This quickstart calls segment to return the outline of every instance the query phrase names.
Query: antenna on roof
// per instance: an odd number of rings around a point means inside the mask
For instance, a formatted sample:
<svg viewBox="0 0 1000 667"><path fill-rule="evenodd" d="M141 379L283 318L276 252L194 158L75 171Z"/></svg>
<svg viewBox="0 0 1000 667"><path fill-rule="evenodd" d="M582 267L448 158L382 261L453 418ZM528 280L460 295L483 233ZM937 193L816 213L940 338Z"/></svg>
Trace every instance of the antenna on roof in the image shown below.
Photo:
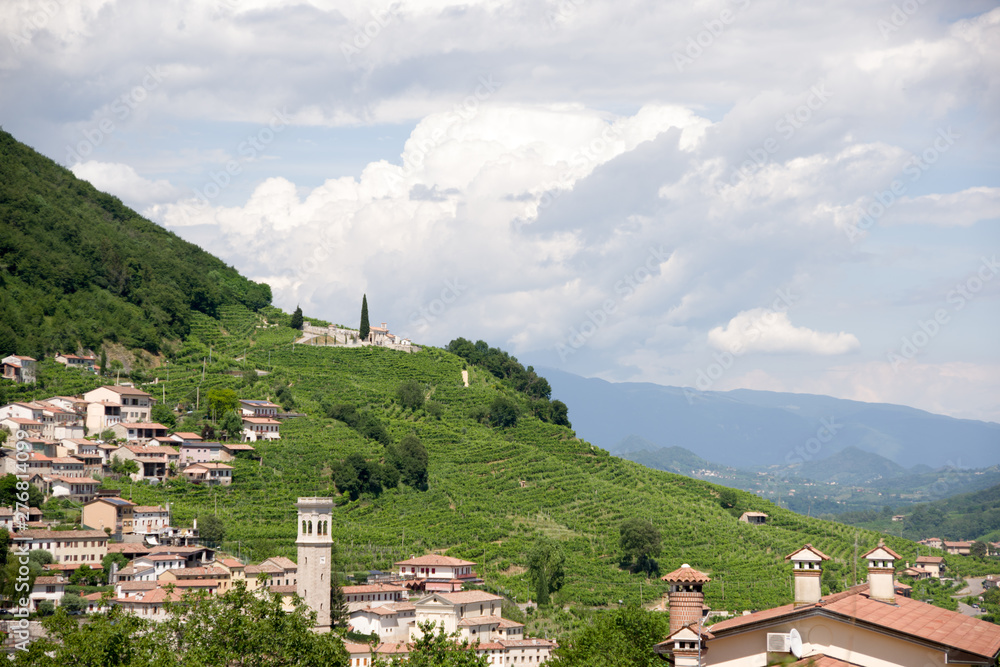
<svg viewBox="0 0 1000 667"><path fill-rule="evenodd" d="M797 658L802 658L803 648L801 634L794 628L790 630L789 637L789 647L792 654Z"/></svg>

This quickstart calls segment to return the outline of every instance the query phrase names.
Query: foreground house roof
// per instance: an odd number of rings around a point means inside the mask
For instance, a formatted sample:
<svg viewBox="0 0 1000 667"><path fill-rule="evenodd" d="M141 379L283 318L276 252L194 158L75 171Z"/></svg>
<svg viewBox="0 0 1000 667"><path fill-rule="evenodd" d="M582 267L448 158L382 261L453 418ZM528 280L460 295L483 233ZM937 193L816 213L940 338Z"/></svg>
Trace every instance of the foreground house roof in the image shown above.
<svg viewBox="0 0 1000 667"><path fill-rule="evenodd" d="M475 563L461 559L440 555L431 554L417 557L402 561L396 562L395 565L400 566L470 566L475 565Z"/></svg>
<svg viewBox="0 0 1000 667"><path fill-rule="evenodd" d="M873 599L869 596L868 584L864 584L822 599L818 603L804 606L786 605L723 621L712 626L710 630L718 638L750 629L786 621L794 618L819 614L844 622L868 627L875 631L901 635L913 641L936 644L945 649L954 649L990 660L1000 652L1000 627L993 624L902 596L897 596L893 605Z"/></svg>

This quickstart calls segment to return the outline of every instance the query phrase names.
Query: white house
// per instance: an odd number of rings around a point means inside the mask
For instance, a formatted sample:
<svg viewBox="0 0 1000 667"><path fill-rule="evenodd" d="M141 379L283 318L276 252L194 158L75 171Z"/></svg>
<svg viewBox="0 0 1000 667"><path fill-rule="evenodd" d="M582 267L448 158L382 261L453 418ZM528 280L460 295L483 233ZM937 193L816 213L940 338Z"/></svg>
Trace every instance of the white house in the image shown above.
<svg viewBox="0 0 1000 667"><path fill-rule="evenodd" d="M404 580L419 580L418 587L428 591L459 591L467 584L483 583L476 573L472 568L476 563L442 555L431 554L400 561L395 563L399 577Z"/></svg>
<svg viewBox="0 0 1000 667"><path fill-rule="evenodd" d="M244 441L254 442L260 440L275 440L280 439L280 422L271 418L255 417L244 417L242 419L243 426L242 437Z"/></svg>
<svg viewBox="0 0 1000 667"><path fill-rule="evenodd" d="M151 422L151 410L156 401L149 394L133 387L114 385L108 385L87 392L82 396L87 403L87 412L86 425L90 433L100 433L120 422L145 423Z"/></svg>
<svg viewBox="0 0 1000 667"><path fill-rule="evenodd" d="M280 410L280 406L265 400L258 400L240 399L240 404L242 416L246 417L275 418Z"/></svg>

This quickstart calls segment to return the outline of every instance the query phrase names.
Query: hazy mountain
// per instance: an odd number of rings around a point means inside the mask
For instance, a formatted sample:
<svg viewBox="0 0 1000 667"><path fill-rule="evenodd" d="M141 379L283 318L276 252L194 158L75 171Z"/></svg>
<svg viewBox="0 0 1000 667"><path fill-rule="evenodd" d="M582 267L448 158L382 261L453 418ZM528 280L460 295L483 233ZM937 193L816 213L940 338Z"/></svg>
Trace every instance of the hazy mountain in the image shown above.
<svg viewBox="0 0 1000 667"><path fill-rule="evenodd" d="M986 467L1000 462L1000 424L952 418L898 405L859 402L818 395L781 393L740 389L728 392L703 392L648 383L612 383L598 379L581 377L553 369L544 369L555 395L567 404L575 428L582 437L616 454L624 451L621 443L632 435L644 439L656 448L683 447L709 462L742 468L751 468L781 464L804 464L827 458L850 447L875 454L905 468L923 464L933 469L944 467Z"/></svg>

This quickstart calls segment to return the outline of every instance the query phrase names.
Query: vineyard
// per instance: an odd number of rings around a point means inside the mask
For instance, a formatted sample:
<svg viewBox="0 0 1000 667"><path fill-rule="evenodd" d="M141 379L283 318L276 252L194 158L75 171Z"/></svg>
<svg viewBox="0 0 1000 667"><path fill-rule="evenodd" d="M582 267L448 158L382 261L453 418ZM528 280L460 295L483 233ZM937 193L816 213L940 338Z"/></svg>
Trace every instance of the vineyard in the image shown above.
<svg viewBox="0 0 1000 667"><path fill-rule="evenodd" d="M408 433L417 434L429 453L429 490L420 492L404 485L354 500L339 496L332 532L344 570L387 569L397 560L431 550L475 561L488 586L523 602L527 596L526 553L540 534L560 541L567 556L566 582L555 598L558 603L586 607L657 601L666 590L663 582L619 569L618 526L629 517L650 520L664 536L659 571L667 572L686 562L711 574L706 603L718 610L762 609L791 600L791 569L782 557L809 541L841 564L839 585L852 584L854 553L862 554L877 543L880 534L795 514L748 493L739 492L739 507L769 513L765 527L742 523L719 503L720 486L647 468L612 456L580 439L570 429L535 419L525 407L515 426L495 429L469 416L501 395L523 404L527 400L481 368L469 367L470 387L462 385L463 359L433 347L411 355L374 347L355 349L293 345L297 332L282 325L273 311L261 317L240 306L225 306L218 321L195 313L190 335L167 361L152 371L145 389L171 406L196 409L213 387L232 388L242 397L274 399L276 387L288 388L302 417L283 422L281 441L256 443L259 460L236 460L232 487L202 487L176 479L161 485L117 483L123 494L141 504L173 504L175 523L185 525L199 515L218 514L226 525L225 548L255 562L272 555L295 556L295 499L307 495L338 495L332 481L335 466L353 452L375 460L384 455L384 447L325 415L330 404L348 404L371 411L386 427L395 443ZM403 407L396 398L397 387L410 380L420 383L440 410L437 416ZM916 544L888 537L888 544L911 561L917 554ZM60 381L53 370L46 390L51 394Z"/></svg>

